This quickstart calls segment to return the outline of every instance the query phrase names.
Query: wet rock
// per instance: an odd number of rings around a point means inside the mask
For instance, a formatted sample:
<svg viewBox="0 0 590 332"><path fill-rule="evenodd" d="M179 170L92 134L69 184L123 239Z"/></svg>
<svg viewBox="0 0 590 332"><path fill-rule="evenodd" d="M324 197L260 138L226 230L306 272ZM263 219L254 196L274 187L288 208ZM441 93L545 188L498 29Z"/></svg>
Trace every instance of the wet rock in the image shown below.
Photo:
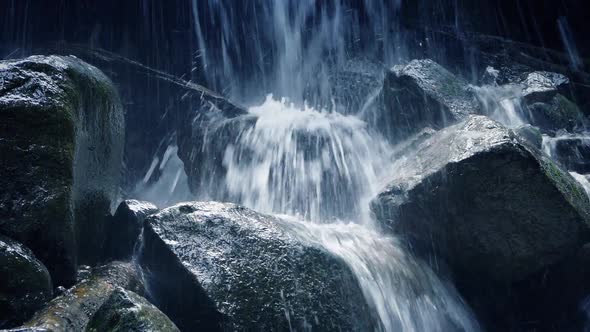
<svg viewBox="0 0 590 332"><path fill-rule="evenodd" d="M180 331L169 318L144 298L133 292L120 288L118 288L101 307L92 318L86 329L87 332L105 332L109 331L113 332L118 331L124 332L128 331L143 332L155 331L168 332L173 332Z"/></svg>
<svg viewBox="0 0 590 332"><path fill-rule="evenodd" d="M569 79L563 75L545 71L537 71L530 73L528 73L521 83L524 87L522 91L522 95L527 103L542 102L547 102L557 95L558 91L565 89L569 83Z"/></svg>
<svg viewBox="0 0 590 332"><path fill-rule="evenodd" d="M344 262L317 246L303 241L286 230L286 221L259 213L233 204L212 202L204 203L195 202L178 204L147 218L144 233L144 247L142 264L149 275L150 290L158 307L172 319L181 330L285 330L289 329L340 330L371 330L375 327L368 320L370 316L357 280Z"/></svg>
<svg viewBox="0 0 590 332"><path fill-rule="evenodd" d="M105 266L94 269L92 275L87 279L83 280L67 291L50 302L21 327L15 329L14 331L34 331L39 330L56 332L67 331L84 331L91 318L115 291L120 287L143 294L143 284L136 268L131 263L114 262Z"/></svg>
<svg viewBox="0 0 590 332"><path fill-rule="evenodd" d="M46 268L33 254L30 250L19 243L6 237L0 235L0 328L4 328L16 325L31 317L33 313L51 299L52 295L52 285L50 275Z"/></svg>
<svg viewBox="0 0 590 332"><path fill-rule="evenodd" d="M487 66L482 76L481 80L481 84L484 85L489 85L493 86L498 85L498 80L500 72L500 71L490 66Z"/></svg>
<svg viewBox="0 0 590 332"><path fill-rule="evenodd" d="M190 190L195 193L209 191L202 188L211 188L210 192L216 192L222 184L220 180L224 176L223 160L225 149L228 145L233 143L244 130L253 126L256 121L256 117L248 114L247 110L235 105L229 101L212 93L202 92L193 111L188 114L178 129L178 156L183 161L188 178Z"/></svg>
<svg viewBox="0 0 590 332"><path fill-rule="evenodd" d="M131 258L137 241L143 227L143 222L146 217L158 211L158 209L154 204L147 202L135 200L125 200L119 206L116 211L114 216L107 221L106 229L107 239L105 245L105 256L113 260L126 260Z"/></svg>
<svg viewBox="0 0 590 332"><path fill-rule="evenodd" d="M381 90L385 68L383 66L364 58L356 58L348 61L340 68L329 76L332 90L332 95L337 106L337 111L344 114L354 114L360 112L368 101L370 102L371 95L376 94Z"/></svg>
<svg viewBox="0 0 590 332"><path fill-rule="evenodd" d="M3 189L0 199L0 233L7 235L27 245L48 268L56 285L70 285L74 283L78 254L81 263L93 263L101 252L103 219L110 211L110 205L117 192L122 160L123 129L124 125L123 111L115 90L108 78L97 69L73 57L43 56L33 56L26 59L0 62L0 154L3 158L0 170L0 184Z"/></svg>
<svg viewBox="0 0 590 332"><path fill-rule="evenodd" d="M546 102L550 100L561 90L565 89L569 83L569 79L562 74L542 71L536 71L527 74L520 84L524 84L523 92L523 96L527 103L542 102Z"/></svg>
<svg viewBox="0 0 590 332"><path fill-rule="evenodd" d="M528 144L532 147L536 149L542 149L543 143L543 137L541 131L536 126L528 125L523 125L516 128L515 127L514 131L518 137L519 136L524 144Z"/></svg>
<svg viewBox="0 0 590 332"><path fill-rule="evenodd" d="M578 131L582 131L586 126L587 120L577 105L560 94L556 94L546 102L535 102L527 104L528 118L530 123L541 128L546 131L554 133L559 130Z"/></svg>
<svg viewBox="0 0 590 332"><path fill-rule="evenodd" d="M571 254L580 246L584 233L590 224L590 203L582 187L568 174L543 154L520 143L513 132L486 117L474 116L461 123L445 129L424 142L404 159L396 162L390 183L371 203L372 209L384 226L407 237L417 248L440 255L448 262L457 279L486 279L509 283L521 280Z"/></svg>
<svg viewBox="0 0 590 332"><path fill-rule="evenodd" d="M470 114L477 113L479 109L479 105L467 82L451 73L441 66L429 59L415 60L404 66L400 65L396 66L386 74L383 90L385 109L382 119L377 122L387 126L389 131L394 131L393 135L399 138L403 138L426 127L441 128L461 120Z"/></svg>
<svg viewBox="0 0 590 332"><path fill-rule="evenodd" d="M579 135L559 135L556 137L546 137L544 143L544 149L550 156L562 164L568 170L583 174L587 174L590 173L590 137Z"/></svg>

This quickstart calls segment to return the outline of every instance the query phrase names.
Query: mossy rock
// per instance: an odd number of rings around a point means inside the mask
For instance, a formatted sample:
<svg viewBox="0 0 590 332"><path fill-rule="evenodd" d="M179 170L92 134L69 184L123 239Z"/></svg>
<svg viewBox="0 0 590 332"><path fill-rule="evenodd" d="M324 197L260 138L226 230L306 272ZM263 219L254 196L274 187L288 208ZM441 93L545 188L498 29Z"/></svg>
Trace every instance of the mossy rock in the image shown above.
<svg viewBox="0 0 590 332"><path fill-rule="evenodd" d="M47 331L54 332L77 331L84 331L92 317L117 289L122 288L143 294L144 288L140 274L133 264L122 262L113 262L106 265L93 269L89 276L51 301L44 307L33 315L34 316L20 327L13 331Z"/></svg>
<svg viewBox="0 0 590 332"><path fill-rule="evenodd" d="M48 268L55 284L68 286L74 283L78 258L81 263L95 263L102 239L102 218L110 212L110 205L117 193L123 154L124 124L123 110L116 91L111 82L102 72L74 57L44 56L33 56L25 59L0 62L0 154L3 160L0 170L0 184L3 189L0 199L0 233L7 235L27 245Z"/></svg>
<svg viewBox="0 0 590 332"><path fill-rule="evenodd" d="M570 255L580 247L590 226L590 202L580 184L567 172L534 147L523 143L515 133L492 120L482 116L472 116L468 120L440 131L420 144L416 149L393 166L391 182L371 203L372 209L384 227L400 234L414 243L414 247L438 254L447 261L457 278L463 280L475 277L509 284L521 280Z"/></svg>
<svg viewBox="0 0 590 332"><path fill-rule="evenodd" d="M532 124L546 131L555 132L564 129L568 131L578 130L582 130L587 126L587 121L584 115L577 105L562 95L561 94L557 94L546 102L536 102L527 105L529 119Z"/></svg>
<svg viewBox="0 0 590 332"><path fill-rule="evenodd" d="M92 318L86 329L87 332L148 332L152 331L167 332L175 332L180 331L169 318L153 305L144 298L133 292L119 287L101 307Z"/></svg>
<svg viewBox="0 0 590 332"><path fill-rule="evenodd" d="M51 279L49 273L46 268L33 254L30 250L19 243L4 236L0 236L0 328L10 327L20 323L29 318L38 309L51 299L53 293Z"/></svg>

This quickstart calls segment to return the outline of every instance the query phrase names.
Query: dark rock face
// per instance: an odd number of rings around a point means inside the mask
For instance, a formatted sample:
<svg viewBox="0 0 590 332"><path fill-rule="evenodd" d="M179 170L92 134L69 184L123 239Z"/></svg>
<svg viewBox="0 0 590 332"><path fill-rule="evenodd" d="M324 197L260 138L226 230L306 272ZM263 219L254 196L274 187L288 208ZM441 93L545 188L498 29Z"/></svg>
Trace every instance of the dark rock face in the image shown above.
<svg viewBox="0 0 590 332"><path fill-rule="evenodd" d="M553 133L561 129L572 131L583 130L587 122L584 115L575 103L574 103L560 94L556 94L545 102L535 102L527 104L528 116L530 123L548 132Z"/></svg>
<svg viewBox="0 0 590 332"><path fill-rule="evenodd" d="M32 331L36 330L51 331L83 331L92 317L109 297L120 287L143 294L143 285L136 269L131 263L114 262L102 267L96 268L90 276L51 301L41 310L36 313L33 318L14 331Z"/></svg>
<svg viewBox="0 0 590 332"><path fill-rule="evenodd" d="M437 252L444 257L459 278L467 276L485 276L495 281L510 282L521 280L570 254L579 247L582 235L589 225L590 215L588 199L584 191L572 177L537 151L521 144L512 132L486 117L475 116L459 124L445 129L419 145L417 149L393 167L394 175L390 185L372 201L372 209L383 224L413 241Z"/></svg>
<svg viewBox="0 0 590 332"><path fill-rule="evenodd" d="M356 279L344 263L322 249L306 243L284 230L281 225L284 221L233 204L212 202L206 203L195 202L175 205L147 218L144 233L144 248L142 264L149 275L150 289L157 305L183 330L285 330L289 329L340 330L373 330L372 322L367 321L370 316Z"/></svg>
<svg viewBox="0 0 590 332"><path fill-rule="evenodd" d="M105 256L114 260L126 260L131 258L136 243L143 227L143 222L146 217L158 211L158 208L152 203L135 200L125 200L119 206L116 211L114 216L107 221L106 231L107 237L105 245Z"/></svg>
<svg viewBox="0 0 590 332"><path fill-rule="evenodd" d="M122 108L115 90L107 77L97 69L73 57L35 56L21 60L0 62L0 153L3 157L0 179L3 190L0 200L0 232L26 244L48 268L56 285L70 285L74 282L78 250L81 262L94 262L102 241L102 218L109 213L111 202L116 195L122 159L123 130L124 122Z"/></svg>
<svg viewBox="0 0 590 332"><path fill-rule="evenodd" d="M377 123L383 122L390 128L395 131L394 136L403 138L426 127L431 127L437 129L464 119L467 115L479 112L479 106L473 93L464 80L454 75L432 60L427 59L423 60L414 60L405 66L396 66L386 74L383 90L385 109L384 119L380 119Z"/></svg>
<svg viewBox="0 0 590 332"><path fill-rule="evenodd" d="M51 299L52 295L52 285L50 275L46 268L33 254L30 250L19 243L4 236L0 236L0 281L0 324L0 328L13 326L20 323L29 318L38 309Z"/></svg>
<svg viewBox="0 0 590 332"><path fill-rule="evenodd" d="M178 156L183 161L189 181L189 186L193 193L206 192L218 192L225 172L222 164L226 146L235 140L244 130L253 126L256 122L256 117L250 114L244 109L226 100L211 93L202 93L199 98L201 98L193 112L190 112L180 126L178 133ZM210 188L210 191L203 188Z"/></svg>
<svg viewBox="0 0 590 332"><path fill-rule="evenodd" d="M124 332L128 331L141 332L159 331L164 332L178 332L180 331L169 318L144 298L133 292L120 288L118 288L101 307L92 318L86 329L87 332L113 332L117 331Z"/></svg>
<svg viewBox="0 0 590 332"><path fill-rule="evenodd" d="M536 149L542 149L543 141L542 133L537 127L530 125L524 125L514 129L515 134L519 136L523 144L528 144L532 147Z"/></svg>
<svg viewBox="0 0 590 332"><path fill-rule="evenodd" d="M546 142L546 148L553 158L562 164L566 168L569 170L584 174L590 173L590 138L578 135L573 135L569 136L561 136L554 138L548 138Z"/></svg>

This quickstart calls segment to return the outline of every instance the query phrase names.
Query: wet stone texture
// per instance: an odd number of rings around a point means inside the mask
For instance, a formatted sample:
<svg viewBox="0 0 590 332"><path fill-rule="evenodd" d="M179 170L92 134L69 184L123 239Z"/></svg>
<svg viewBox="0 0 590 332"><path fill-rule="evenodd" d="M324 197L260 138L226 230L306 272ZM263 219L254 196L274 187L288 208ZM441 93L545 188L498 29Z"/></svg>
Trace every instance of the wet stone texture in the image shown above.
<svg viewBox="0 0 590 332"><path fill-rule="evenodd" d="M25 59L0 62L0 154L2 158L0 169L0 185L3 189L0 195L0 232L27 245L48 268L56 285L70 286L74 283L77 263L94 263L101 252L103 237L103 219L110 211L110 205L117 191L122 160L123 129L124 125L123 111L116 92L109 79L97 69L73 57L33 56Z"/></svg>
<svg viewBox="0 0 590 332"><path fill-rule="evenodd" d="M131 258L140 235L143 228L143 223L146 217L158 211L158 209L153 203L135 200L125 200L118 207L113 217L108 219L106 226L106 234L108 235L105 242L105 257L112 260L127 260Z"/></svg>
<svg viewBox="0 0 590 332"><path fill-rule="evenodd" d="M6 237L0 235L0 328L10 327L20 323L29 318L38 309L51 299L53 293L51 279L49 273L46 268L33 254L30 250L19 243Z"/></svg>
<svg viewBox="0 0 590 332"><path fill-rule="evenodd" d="M92 318L86 329L87 332L149 332L153 331L164 332L178 332L180 331L169 318L144 298L134 292L126 290L122 288L118 288L101 307Z"/></svg>
<svg viewBox="0 0 590 332"><path fill-rule="evenodd" d="M394 165L390 184L372 202L372 208L383 225L433 249L442 255L456 272L487 276L494 280L509 281L521 280L545 266L556 262L578 248L584 232L588 227L590 219L588 199L580 185L566 172L543 155L521 143L513 132L502 127L499 123L482 116L473 116L464 122L444 129L422 143L411 153Z"/></svg>
<svg viewBox="0 0 590 332"><path fill-rule="evenodd" d="M414 60L407 64L394 66L386 75L383 87L383 92L385 108L384 113L376 123L396 131L392 135L398 138L404 138L427 127L438 129L464 119L470 114L479 113L479 105L473 93L465 80L454 75L435 62L429 59Z"/></svg>
<svg viewBox="0 0 590 332"><path fill-rule="evenodd" d="M289 233L280 226L284 221L233 204L209 202L205 203L183 203L166 209L146 219L142 264L149 278L149 285L154 303L175 322L181 330L304 330L309 329L326 331L337 330L373 330L371 316L356 279L345 263L321 248L304 242Z"/></svg>
<svg viewBox="0 0 590 332"><path fill-rule="evenodd" d="M107 265L93 269L89 276L51 301L22 326L10 331L38 331L38 330L55 332L70 331L84 331L91 318L115 291L120 287L143 294L144 288L140 275L134 266L130 263L114 262Z"/></svg>

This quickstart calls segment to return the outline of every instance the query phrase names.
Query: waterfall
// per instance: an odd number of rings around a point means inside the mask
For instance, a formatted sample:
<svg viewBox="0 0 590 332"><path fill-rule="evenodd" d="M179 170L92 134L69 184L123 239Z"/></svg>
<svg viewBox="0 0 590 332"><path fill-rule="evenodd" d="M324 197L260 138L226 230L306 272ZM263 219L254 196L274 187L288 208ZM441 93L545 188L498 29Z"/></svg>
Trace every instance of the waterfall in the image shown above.
<svg viewBox="0 0 590 332"><path fill-rule="evenodd" d="M383 234L371 216L369 202L386 183L384 177L391 175L394 147L362 119L362 109L376 97L372 90L381 85L383 65L395 62L403 51L397 34L392 32L391 13L397 13L401 1L364 1L362 14L348 8L345 1L245 1L239 4L216 0L194 1L192 5L199 48L198 61L210 87L250 105L247 117L232 119L232 124L206 128L202 150L221 152L221 166L217 159L199 161L205 178L192 198L235 202L261 212L277 215L285 222L280 226L304 240L324 248L344 261L356 276L379 329L385 331L479 331L478 322L451 284L439 278L429 265L413 256L399 237ZM175 145L171 144L161 158L155 157L151 168L137 188L148 199L164 205L186 198L186 175L178 158ZM369 90L353 95L354 103L338 103L335 99L334 72L347 71L336 84L359 89L368 88L359 82L369 82ZM361 47L364 53L382 60L382 65L357 60ZM161 174L158 182L149 181L154 172ZM205 31L206 26L218 26L216 31ZM219 142L230 134L232 139Z"/></svg>

